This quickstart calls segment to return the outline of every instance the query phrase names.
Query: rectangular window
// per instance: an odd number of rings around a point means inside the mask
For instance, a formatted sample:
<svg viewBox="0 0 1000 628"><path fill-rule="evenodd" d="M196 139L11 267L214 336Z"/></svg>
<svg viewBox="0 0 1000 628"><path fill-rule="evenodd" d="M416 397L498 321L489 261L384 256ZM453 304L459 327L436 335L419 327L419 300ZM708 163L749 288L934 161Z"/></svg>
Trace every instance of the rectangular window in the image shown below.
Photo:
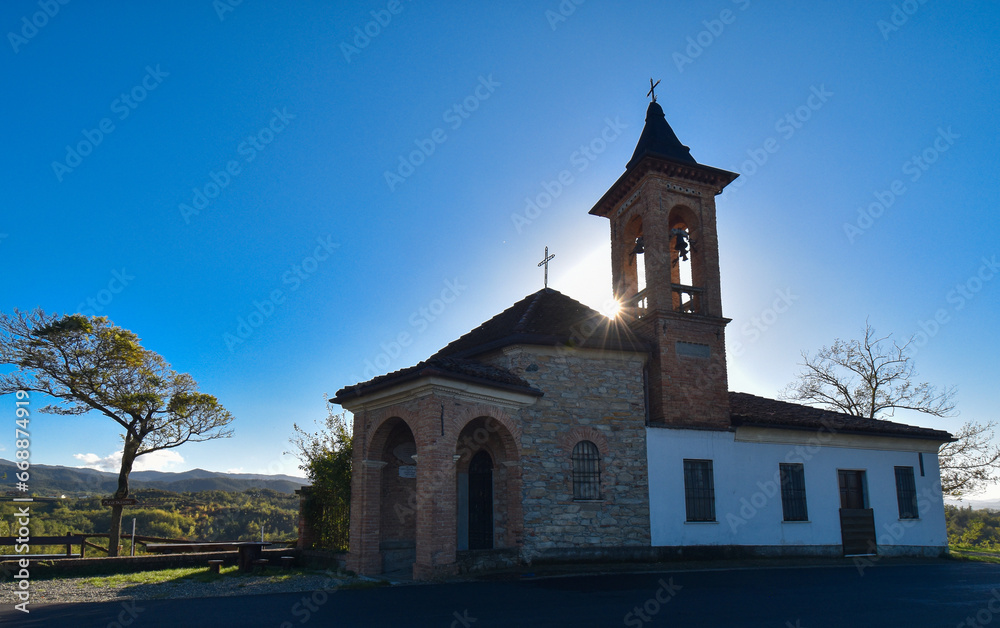
<svg viewBox="0 0 1000 628"><path fill-rule="evenodd" d="M781 487L781 495L783 511L783 520L788 521L807 521L808 519L804 478L804 465L800 463L794 464L779 464Z"/></svg>
<svg viewBox="0 0 1000 628"><path fill-rule="evenodd" d="M918 519L918 508L914 474L914 469L911 467L895 467L896 486L899 514L899 519Z"/></svg>
<svg viewBox="0 0 1000 628"><path fill-rule="evenodd" d="M714 487L713 466L712 460L684 460L685 501L687 521L715 521Z"/></svg>

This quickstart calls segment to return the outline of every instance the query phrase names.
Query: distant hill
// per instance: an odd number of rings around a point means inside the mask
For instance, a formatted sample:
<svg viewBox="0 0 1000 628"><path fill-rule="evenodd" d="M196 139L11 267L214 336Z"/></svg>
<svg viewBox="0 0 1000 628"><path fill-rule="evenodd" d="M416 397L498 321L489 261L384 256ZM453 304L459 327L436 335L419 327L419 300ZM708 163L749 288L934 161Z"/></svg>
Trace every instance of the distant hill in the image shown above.
<svg viewBox="0 0 1000 628"><path fill-rule="evenodd" d="M210 491L242 491L254 488L265 488L285 493L291 493L309 482L305 478L283 475L221 473L195 469L183 472L135 471L130 474L129 483L131 489L153 488L175 492ZM78 496L109 495L117 489L118 474L88 469L49 465L31 464L30 491L36 495L57 495ZM17 468L15 463L0 458L0 476L6 475L6 479L0 481L1 490L13 488Z"/></svg>
<svg viewBox="0 0 1000 628"><path fill-rule="evenodd" d="M961 508L970 507L974 510L996 510L1000 511L1000 499L967 499L959 500L945 496L944 502L948 505L956 506Z"/></svg>

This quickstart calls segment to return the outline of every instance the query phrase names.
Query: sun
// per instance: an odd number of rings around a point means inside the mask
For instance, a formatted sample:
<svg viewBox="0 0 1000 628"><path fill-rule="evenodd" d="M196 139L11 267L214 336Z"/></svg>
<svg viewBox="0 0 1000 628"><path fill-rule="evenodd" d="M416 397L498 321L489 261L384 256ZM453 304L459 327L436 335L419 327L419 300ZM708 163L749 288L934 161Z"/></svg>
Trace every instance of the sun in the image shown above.
<svg viewBox="0 0 1000 628"><path fill-rule="evenodd" d="M613 299L606 300L600 309L600 312L610 319L614 319L618 317L622 309L621 303L617 299Z"/></svg>

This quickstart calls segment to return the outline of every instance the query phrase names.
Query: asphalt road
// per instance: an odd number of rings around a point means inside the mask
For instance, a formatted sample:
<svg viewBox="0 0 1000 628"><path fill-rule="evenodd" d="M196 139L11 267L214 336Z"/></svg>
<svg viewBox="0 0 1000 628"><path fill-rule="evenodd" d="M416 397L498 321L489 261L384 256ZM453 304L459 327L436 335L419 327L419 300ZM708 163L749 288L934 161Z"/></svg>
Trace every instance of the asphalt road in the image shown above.
<svg viewBox="0 0 1000 628"><path fill-rule="evenodd" d="M927 626L962 627L1000 625L1000 564L939 562L917 565L876 565L861 572L854 567L778 568L601 575L389 587L363 590L155 601L34 606L28 615L12 610L8 601L0 613L0 625L79 628L128 626L132 628L189 627L292 627L297 626L466 628L568 626L578 627L645 626L802 628Z"/></svg>

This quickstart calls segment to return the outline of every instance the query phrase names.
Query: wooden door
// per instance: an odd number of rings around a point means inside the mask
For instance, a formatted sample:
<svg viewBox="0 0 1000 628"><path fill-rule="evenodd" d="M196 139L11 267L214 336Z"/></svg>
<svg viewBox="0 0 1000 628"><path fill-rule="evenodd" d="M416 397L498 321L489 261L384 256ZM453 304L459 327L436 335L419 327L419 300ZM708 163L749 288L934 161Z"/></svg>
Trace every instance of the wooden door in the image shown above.
<svg viewBox="0 0 1000 628"><path fill-rule="evenodd" d="M469 518L468 534L470 550L493 549L493 480L492 476L493 464L492 458L485 450L481 450L473 458L470 464L468 480L469 502L468 500Z"/></svg>
<svg viewBox="0 0 1000 628"><path fill-rule="evenodd" d="M841 508L848 509L865 509L864 478L866 472L857 470L838 470L841 504Z"/></svg>
<svg viewBox="0 0 1000 628"><path fill-rule="evenodd" d="M872 555L877 553L876 538L873 509L866 508L865 489L865 472L861 470L838 470L841 508L840 515L843 550L845 555Z"/></svg>

